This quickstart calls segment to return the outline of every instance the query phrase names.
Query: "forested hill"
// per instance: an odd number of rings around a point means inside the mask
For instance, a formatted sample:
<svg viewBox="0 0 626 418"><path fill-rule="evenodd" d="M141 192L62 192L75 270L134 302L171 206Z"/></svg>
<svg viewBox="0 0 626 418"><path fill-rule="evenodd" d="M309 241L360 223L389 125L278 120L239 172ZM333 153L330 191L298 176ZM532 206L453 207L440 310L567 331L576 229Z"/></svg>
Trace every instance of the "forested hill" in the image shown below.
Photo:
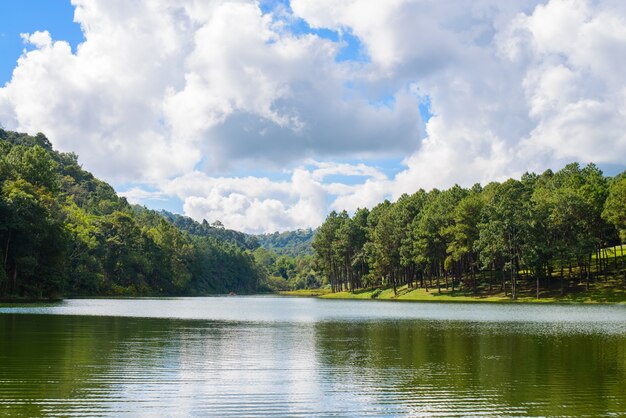
<svg viewBox="0 0 626 418"><path fill-rule="evenodd" d="M210 224L205 220L198 222L191 218L183 215L176 214L163 210L158 212L166 219L178 228L193 235L201 237L209 237L235 245L240 248L246 250L253 250L259 247L259 243L256 236L225 228L220 221L216 221Z"/></svg>
<svg viewBox="0 0 626 418"><path fill-rule="evenodd" d="M263 271L243 246L226 242L218 235L203 236L191 234L176 227L176 222L167 222L160 213L142 208L132 208L124 198L117 196L112 187L81 168L75 154L55 152L44 134L32 136L0 129L0 285L0 298L27 298L60 297L70 295L193 295L230 292L255 292L264 279Z"/></svg>
<svg viewBox="0 0 626 418"><path fill-rule="evenodd" d="M269 250L281 255L287 255L293 257L307 255L311 255L313 251L311 246L315 232L313 229L300 229L299 230L283 232L281 233L277 232L269 234L256 235L256 238L261 247Z"/></svg>
<svg viewBox="0 0 626 418"><path fill-rule="evenodd" d="M254 250L260 247L270 251L279 255L286 255L292 257L311 255L312 251L311 243L315 232L311 229L299 229L294 231L278 232L257 235L253 235L225 228L219 220L209 224L205 219L200 223L189 217L162 210L160 213L169 221L177 227L193 235L205 237L211 237L237 246L243 249Z"/></svg>

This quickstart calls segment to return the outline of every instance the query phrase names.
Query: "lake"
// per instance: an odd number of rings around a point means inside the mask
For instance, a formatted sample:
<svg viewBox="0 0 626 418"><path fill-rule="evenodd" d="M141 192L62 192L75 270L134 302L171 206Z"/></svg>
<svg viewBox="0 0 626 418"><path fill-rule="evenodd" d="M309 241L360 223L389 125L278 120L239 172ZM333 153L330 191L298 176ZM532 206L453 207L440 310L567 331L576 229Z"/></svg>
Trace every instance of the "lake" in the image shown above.
<svg viewBox="0 0 626 418"><path fill-rule="evenodd" d="M372 301L350 301L271 297L210 297L206 298L69 300L49 305L0 305L0 415L23 416L312 416L626 416L626 305L543 305L472 303L407 303Z"/></svg>

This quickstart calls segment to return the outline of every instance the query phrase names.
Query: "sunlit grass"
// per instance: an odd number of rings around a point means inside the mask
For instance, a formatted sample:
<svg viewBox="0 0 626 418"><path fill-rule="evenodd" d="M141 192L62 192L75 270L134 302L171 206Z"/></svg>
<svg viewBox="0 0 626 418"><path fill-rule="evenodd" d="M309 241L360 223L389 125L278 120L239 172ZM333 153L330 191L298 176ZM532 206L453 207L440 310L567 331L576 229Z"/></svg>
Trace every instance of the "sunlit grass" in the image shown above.
<svg viewBox="0 0 626 418"><path fill-rule="evenodd" d="M596 254L592 255L591 269L592 277L588 290L586 280L581 275L577 266L573 266L570 279L569 266L564 269L565 295L561 296L560 291L560 269L555 269L547 284L545 279L541 281L538 299L535 280L528 280L522 277L518 281L516 302L541 303L626 303L626 289L623 273L623 267L626 261L626 248L618 246L603 249L606 259L606 274L598 274L596 270ZM480 287L475 291L466 285L453 291L445 287L442 280L440 293L433 282L428 289L420 288L409 288L405 285L397 288L395 294L392 288L372 288L324 294L320 297L331 299L367 299L409 301L476 302L512 302L510 292L510 280L507 272L507 293L501 291L501 272L497 272L492 278L491 287L488 283L488 273L482 271L476 275ZM519 275L524 276L530 272L521 271Z"/></svg>
<svg viewBox="0 0 626 418"><path fill-rule="evenodd" d="M487 294L480 293L475 295L457 290L453 291L442 289L441 293L432 288L427 291L423 288L409 289L406 285L397 288L397 295L392 288L384 289L374 289L358 290L354 292L345 291L320 295L323 299L363 299L438 302L497 302L506 303L515 302L536 303L626 303L626 291L608 286L599 286L583 292L573 292L562 296L556 295L546 296L544 291L537 300L536 295L520 294L515 301L511 300L510 294L505 295L504 292L494 292Z"/></svg>
<svg viewBox="0 0 626 418"><path fill-rule="evenodd" d="M456 290L446 289L442 279L440 293L434 281L427 290L423 288L410 288L405 285L397 287L395 294L392 288L370 288L331 293L330 289L310 289L284 292L280 292L281 295L294 296L313 296L329 299L354 299L443 302L489 302L564 303L626 303L626 287L624 282L623 267L626 261L626 247L615 246L604 249L607 259L607 274L597 274L595 261L596 255L592 254L591 272L594 277L590 282L588 290L585 280L580 278L578 267L573 265L570 281L569 267L564 269L566 288L565 295L560 296L560 270L554 271L547 286L545 279L540 283L539 298L537 298L536 281L522 278L518 281L517 298L513 301L510 294L510 279L506 272L507 293L501 291L501 271L493 275L491 287L488 282L490 273L480 271L476 276L479 287L475 292L465 284L460 290L457 280ZM520 271L521 277L530 273L526 271Z"/></svg>
<svg viewBox="0 0 626 418"><path fill-rule="evenodd" d="M285 291L281 291L277 293L284 296L291 296L310 297L321 296L330 294L332 290L324 288L318 289L304 289Z"/></svg>

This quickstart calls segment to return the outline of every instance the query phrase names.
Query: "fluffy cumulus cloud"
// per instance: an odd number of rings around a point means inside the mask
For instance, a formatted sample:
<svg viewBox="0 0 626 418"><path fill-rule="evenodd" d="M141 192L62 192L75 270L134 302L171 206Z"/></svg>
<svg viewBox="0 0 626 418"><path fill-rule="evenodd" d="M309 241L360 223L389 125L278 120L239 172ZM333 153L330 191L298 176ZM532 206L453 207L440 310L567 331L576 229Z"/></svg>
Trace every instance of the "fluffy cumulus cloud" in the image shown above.
<svg viewBox="0 0 626 418"><path fill-rule="evenodd" d="M328 210L353 210L413 190L503 179L530 170L552 169L572 160L622 164L626 149L626 62L626 6L619 0L428 1L424 0L291 0L290 4L238 0L178 1L73 0L76 21L81 25L86 40L75 49L44 31L22 35L27 47L6 86L0 89L0 123L7 128L30 132L44 131L58 148L78 152L85 167L110 181L136 184L127 194L130 200L175 196L183 201L185 213L197 219L220 220L229 227L258 232L319 225ZM388 171L376 167L381 158L398 161L401 169ZM252 176L261 169L278 176Z"/></svg>
<svg viewBox="0 0 626 418"><path fill-rule="evenodd" d="M270 231L308 227L314 228L323 222L328 206L328 197L333 196L337 200L347 197L352 199L348 204L336 209L341 210L374 205L387 194L382 190L365 197L357 196L362 184L351 185L324 181L333 175L363 177L379 185L388 178L377 169L362 164L356 165L312 161L308 161L307 167L295 168L287 179L281 181L271 180L266 177L240 177L236 178L212 177L202 172L194 171L162 184L161 189L166 195L173 195L183 200L185 213L197 219L219 220L227 226L234 225L249 232L260 233ZM128 196L140 200L144 197L136 190L131 190Z"/></svg>

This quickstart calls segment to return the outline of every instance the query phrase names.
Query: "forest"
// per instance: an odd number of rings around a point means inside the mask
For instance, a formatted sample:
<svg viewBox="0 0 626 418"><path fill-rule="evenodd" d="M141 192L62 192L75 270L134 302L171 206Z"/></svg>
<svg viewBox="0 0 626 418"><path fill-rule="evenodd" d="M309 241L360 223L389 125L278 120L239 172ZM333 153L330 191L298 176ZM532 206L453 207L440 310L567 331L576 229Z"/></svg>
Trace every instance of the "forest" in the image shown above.
<svg viewBox="0 0 626 418"><path fill-rule="evenodd" d="M219 221L199 222L182 215L131 205L111 187L80 167L76 154L55 151L44 134L31 135L0 130L0 298L59 298L69 296L205 295L223 293L252 293L328 287L333 291L392 288L396 292L399 287L459 291L476 295L503 292L513 298L520 292L564 294L573 289L608 281L626 286L626 259L621 251L626 235L626 173L607 178L593 163L582 168L574 162L557 172L527 173L521 179L464 188L456 186L446 190L418 191L392 203L386 200L370 210L362 207L353 214L332 212L317 230L302 230L252 236L225 228Z"/></svg>
<svg viewBox="0 0 626 418"><path fill-rule="evenodd" d="M218 293L252 293L265 289L266 267L259 265L251 252L234 242L216 234L193 234L179 227L176 222L159 212L132 205L117 195L112 187L81 168L75 154L55 152L43 133L35 136L0 130L0 263L0 298L58 298L66 296L97 295L133 296L140 295L200 295ZM192 226L201 229L204 224L189 220Z"/></svg>
<svg viewBox="0 0 626 418"><path fill-rule="evenodd" d="M456 185L446 190L419 190L411 195L404 194L394 204L386 200L370 210L366 208L358 209L352 217L346 212L331 212L315 234L313 245L317 266L330 280L332 292L351 291L368 288L392 288L395 295L399 289L424 289L431 292L460 291L473 295L488 295L500 291L514 300L522 293L539 298L545 295L563 295L576 289L587 290L596 283L609 283L616 288L626 286L625 258L622 252L622 243L626 238L626 172L611 178L606 176L593 164L582 167L575 162L556 172L548 170L539 175L531 173L524 174L520 180L510 179L501 183L477 184L468 189Z"/></svg>

